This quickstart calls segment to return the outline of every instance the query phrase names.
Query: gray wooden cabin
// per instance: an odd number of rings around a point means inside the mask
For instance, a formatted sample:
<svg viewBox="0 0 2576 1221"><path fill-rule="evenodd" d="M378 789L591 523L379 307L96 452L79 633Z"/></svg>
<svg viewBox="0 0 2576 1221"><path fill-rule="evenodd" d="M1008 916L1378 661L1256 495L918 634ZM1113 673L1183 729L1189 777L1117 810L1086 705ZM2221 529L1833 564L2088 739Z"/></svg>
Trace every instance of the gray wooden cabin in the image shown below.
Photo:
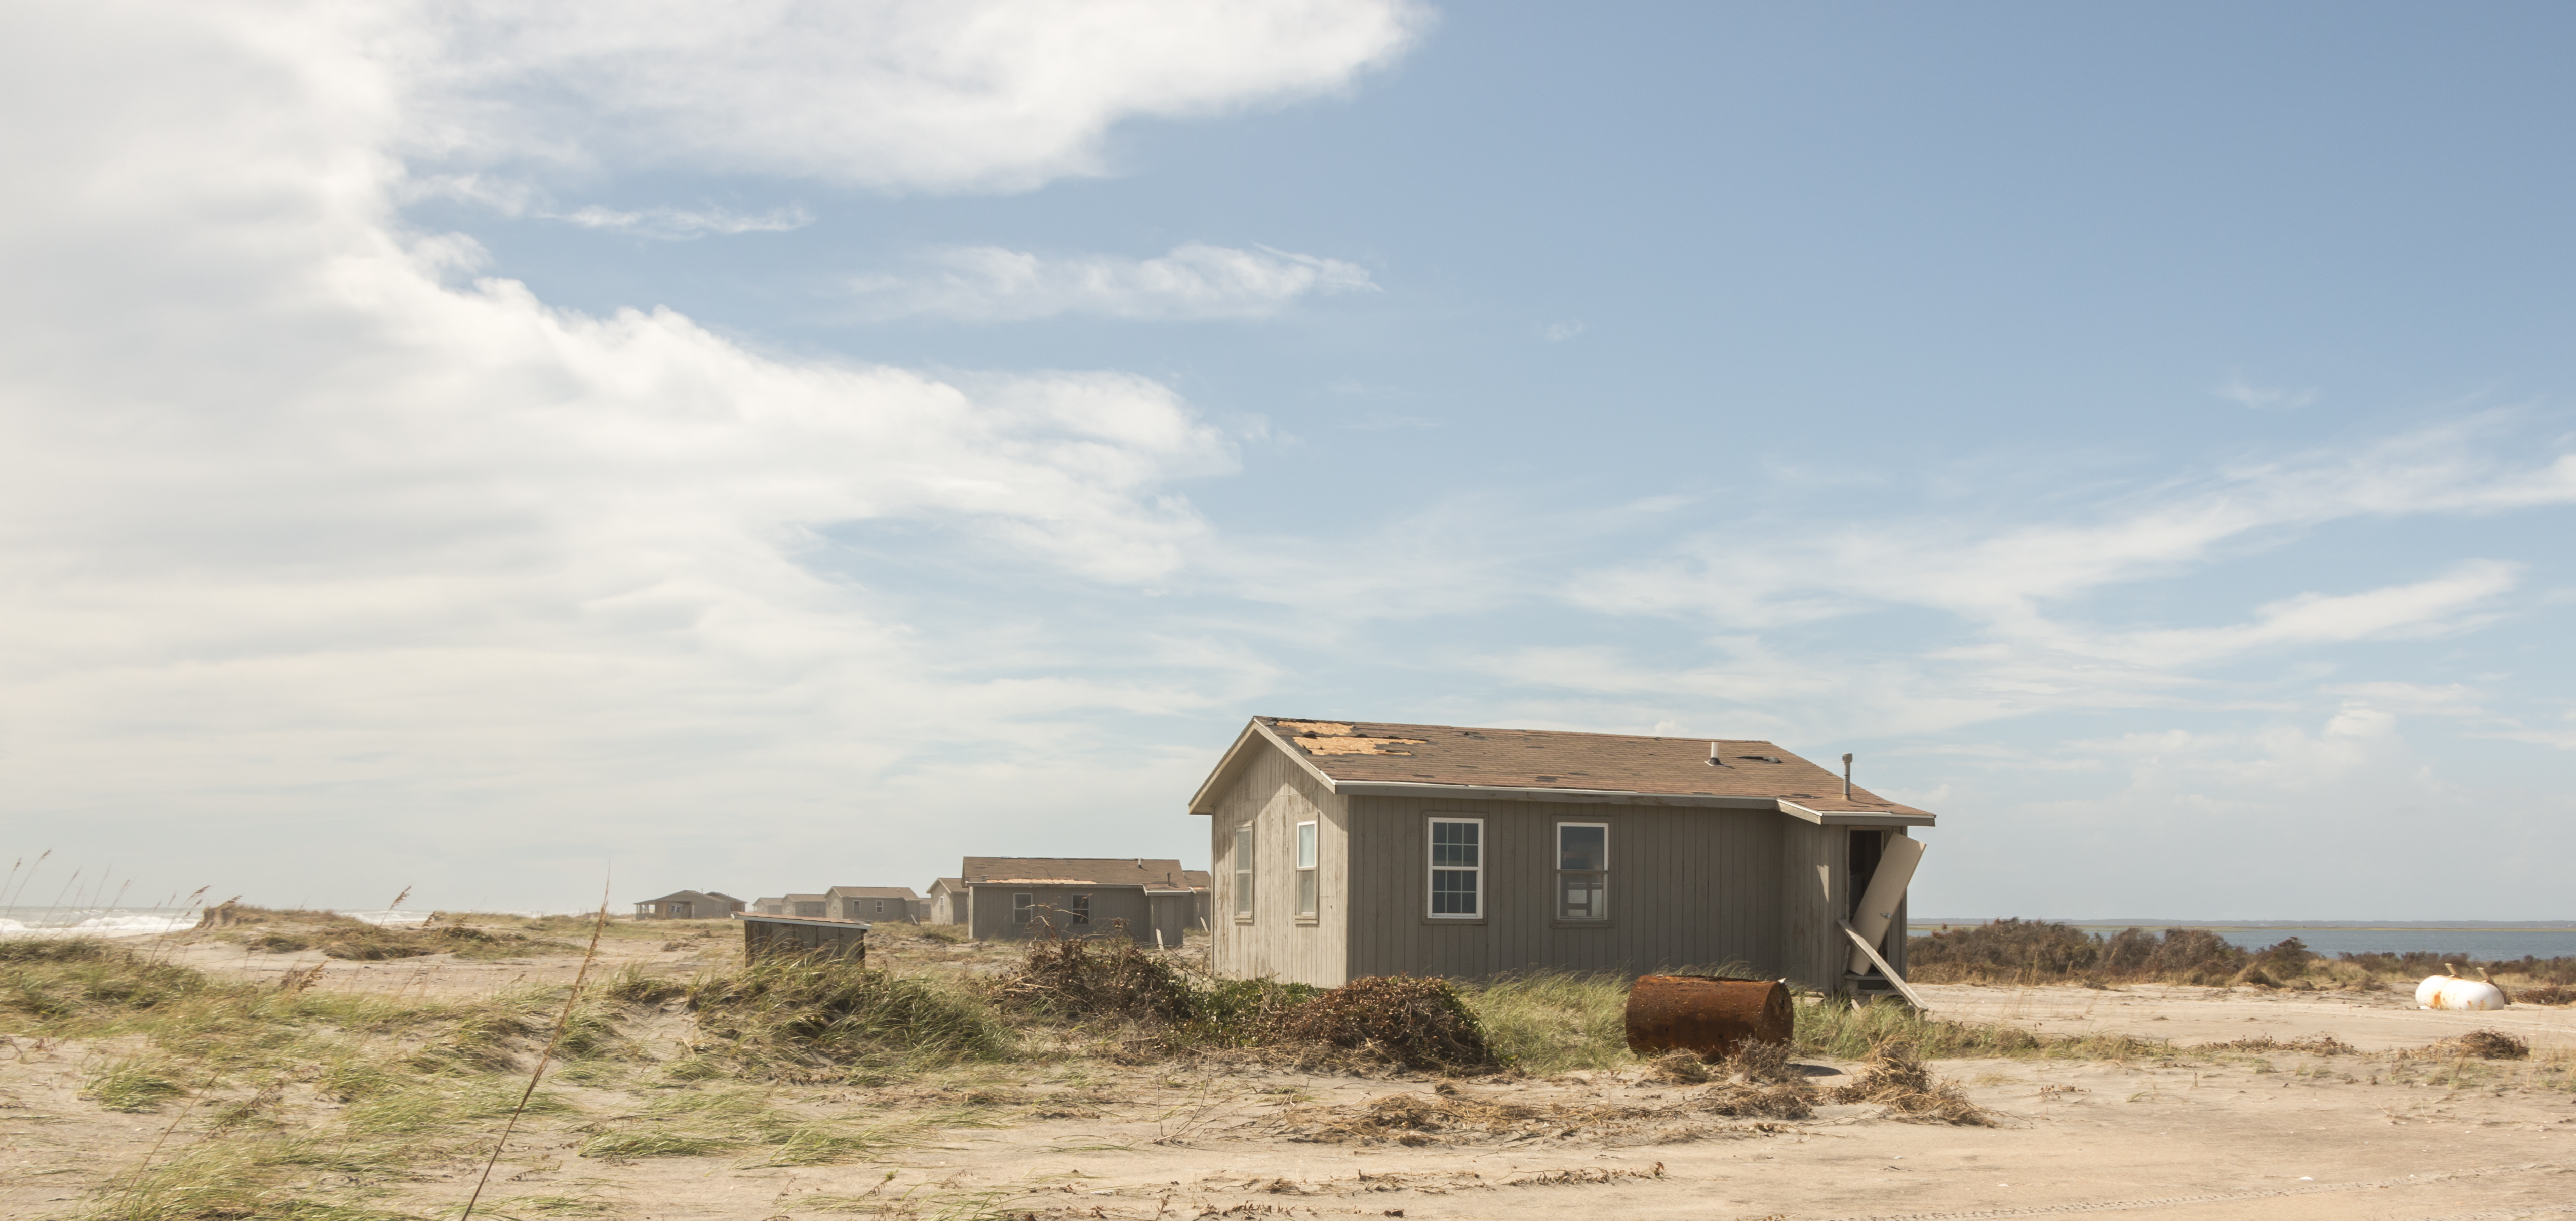
<svg viewBox="0 0 2576 1221"><path fill-rule="evenodd" d="M1402 973L1469 979L1534 968L1627 973L1733 964L1829 992L1853 986L1846 967L1854 945L1836 921L1849 918L1888 838L1933 825L1933 814L1885 800L1769 742L1254 718L1191 799L1190 813L1209 817L1215 885L1211 965L1218 974L1338 986L1353 978ZM1903 903L1880 951L1903 972Z"/></svg>
<svg viewBox="0 0 2576 1221"><path fill-rule="evenodd" d="M827 917L848 920L905 923L916 922L915 913L919 898L910 887L857 887L842 886L829 888L825 893Z"/></svg>
<svg viewBox="0 0 2576 1221"><path fill-rule="evenodd" d="M1178 947L1195 920L1200 893L1176 858L1041 858L965 856L950 903L975 939L1010 939L1038 935L1050 928L1059 936L1108 935L1122 922L1135 941L1152 946L1159 930L1164 945ZM936 895L952 881L944 879L933 886Z"/></svg>
<svg viewBox="0 0 2576 1221"><path fill-rule="evenodd" d="M722 919L745 908L745 902L719 892L684 891L634 903L636 919Z"/></svg>
<svg viewBox="0 0 2576 1221"><path fill-rule="evenodd" d="M977 940L1021 939L1049 935L1073 938L1125 935L1143 945L1176 948L1182 946L1194 902L1193 892L1183 888L1045 878L967 882L971 894L969 934Z"/></svg>
<svg viewBox="0 0 2576 1221"><path fill-rule="evenodd" d="M950 885L950 912L976 938L1017 936L1010 895L994 889L993 884L1015 880L1060 884L1130 887L1146 891L1190 893L1194 903L1165 928L1166 943L1177 946L1183 930L1196 926L1198 897L1205 891L1193 887L1192 874L1176 858L1081 858L970 856L962 858L960 878L934 882L934 896ZM1135 924L1145 909L1134 915L1123 911L1117 914L1143 930L1138 939L1152 943L1151 926ZM1104 931L1109 927L1105 918L1095 923ZM981 900L986 906L978 908L978 894L989 896Z"/></svg>
<svg viewBox="0 0 2576 1221"><path fill-rule="evenodd" d="M966 925L969 897L963 878L940 878L934 880L928 893L926 922L939 925Z"/></svg>

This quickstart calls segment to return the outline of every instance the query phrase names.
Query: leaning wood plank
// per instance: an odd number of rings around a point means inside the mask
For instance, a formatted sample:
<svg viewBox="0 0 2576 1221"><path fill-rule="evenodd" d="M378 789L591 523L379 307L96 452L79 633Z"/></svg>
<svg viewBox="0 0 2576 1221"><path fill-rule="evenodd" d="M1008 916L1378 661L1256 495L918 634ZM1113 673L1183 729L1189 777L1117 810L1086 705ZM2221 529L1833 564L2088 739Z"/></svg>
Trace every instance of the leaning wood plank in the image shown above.
<svg viewBox="0 0 2576 1221"><path fill-rule="evenodd" d="M1882 956L1875 947L1868 941L1846 920L1838 918L1836 922L1868 958L1903 995L1921 1012L1929 1012L1929 1008Z"/></svg>

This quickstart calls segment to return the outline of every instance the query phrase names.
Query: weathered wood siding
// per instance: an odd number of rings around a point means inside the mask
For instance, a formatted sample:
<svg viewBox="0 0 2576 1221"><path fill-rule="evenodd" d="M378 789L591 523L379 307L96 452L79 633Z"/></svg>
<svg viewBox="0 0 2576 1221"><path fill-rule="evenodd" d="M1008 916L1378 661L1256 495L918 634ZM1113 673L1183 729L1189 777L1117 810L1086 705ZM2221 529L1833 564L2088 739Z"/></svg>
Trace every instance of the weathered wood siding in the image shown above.
<svg viewBox="0 0 2576 1221"><path fill-rule="evenodd" d="M1530 801L1389 797L1350 797L1350 976L1407 973L1473 978L1532 968L1642 972L1737 963L1765 975L1778 974L1781 946L1782 834L1791 821L1774 812ZM1428 823L1435 814L1485 818L1485 918L1479 922L1431 919L1428 914ZM1608 922L1595 925L1556 921L1555 826L1560 821L1608 824Z"/></svg>
<svg viewBox="0 0 2576 1221"><path fill-rule="evenodd" d="M1782 824L1781 877L1781 943L1778 972L1794 984L1830 992L1840 989L1851 942L1837 924L1849 908L1847 828L1820 826L1783 815L1770 816Z"/></svg>
<svg viewBox="0 0 2576 1221"><path fill-rule="evenodd" d="M1025 938L1040 933L1036 919L1051 919L1058 935L1076 937L1113 935L1118 926L1113 921L1124 920L1129 935L1147 945L1153 944L1152 913L1142 887L991 883L970 883L969 935L976 940L1003 940ZM1016 894L1030 894L1036 907L1042 909L1028 925L1015 925L1012 921ZM1091 895L1090 922L1087 926L1072 926L1068 916L1073 895Z"/></svg>
<svg viewBox="0 0 2576 1221"><path fill-rule="evenodd" d="M1868 880L1850 876L1850 835L1882 833L1875 829L1816 825L1784 817L1781 973L1793 983L1828 992L1841 990L1854 944L1836 922L1848 918L1858 893ZM1890 935L1880 949L1901 976L1906 971L1905 951L1906 905L1901 898ZM1889 836L1906 836L1902 828L1886 831Z"/></svg>
<svg viewBox="0 0 2576 1221"><path fill-rule="evenodd" d="M1208 921L1211 932L1211 968L1222 977L1269 978L1336 988L1352 977L1345 958L1350 931L1359 913L1350 903L1346 799L1330 792L1310 773L1275 750L1261 750L1223 795L1210 819L1213 883ZM1295 916L1294 825L1310 820L1318 823L1318 913L1310 922ZM1247 922L1235 918L1235 831L1249 822L1255 833L1254 916Z"/></svg>
<svg viewBox="0 0 2576 1221"><path fill-rule="evenodd" d="M743 919L746 957L751 960L785 956L809 956L846 959L863 963L866 957L865 924L850 923L835 927L790 919L768 920L754 916Z"/></svg>

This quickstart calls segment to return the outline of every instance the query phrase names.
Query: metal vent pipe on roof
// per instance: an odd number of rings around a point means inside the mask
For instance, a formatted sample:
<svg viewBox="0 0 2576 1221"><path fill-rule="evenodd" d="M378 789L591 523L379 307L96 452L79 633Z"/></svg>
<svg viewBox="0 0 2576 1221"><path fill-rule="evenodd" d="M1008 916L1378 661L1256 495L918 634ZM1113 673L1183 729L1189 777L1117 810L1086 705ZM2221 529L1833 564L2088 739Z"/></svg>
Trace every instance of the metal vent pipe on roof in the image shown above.
<svg viewBox="0 0 2576 1221"><path fill-rule="evenodd" d="M1709 745L1709 754L1706 762L1709 766L1718 767L1725 767L1720 754L1720 746L1719 742L1711 741Z"/></svg>
<svg viewBox="0 0 2576 1221"><path fill-rule="evenodd" d="M1847 752L1842 755L1842 761L1844 766L1843 779L1843 798L1848 801L1851 796L1853 753Z"/></svg>

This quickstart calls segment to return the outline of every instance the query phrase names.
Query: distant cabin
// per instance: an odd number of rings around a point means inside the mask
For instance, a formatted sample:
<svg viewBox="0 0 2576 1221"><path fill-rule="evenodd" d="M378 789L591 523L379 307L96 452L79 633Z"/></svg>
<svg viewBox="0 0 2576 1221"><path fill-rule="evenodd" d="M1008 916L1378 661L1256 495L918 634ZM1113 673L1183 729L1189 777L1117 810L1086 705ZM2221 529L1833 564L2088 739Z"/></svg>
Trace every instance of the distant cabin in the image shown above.
<svg viewBox="0 0 2576 1221"><path fill-rule="evenodd" d="M1111 935L1121 930L1141 944L1178 947L1193 924L1203 892L1193 888L1177 858L1061 858L965 857L958 882L965 898L963 923L975 940L997 940L1049 935L1073 937Z"/></svg>
<svg viewBox="0 0 2576 1221"><path fill-rule="evenodd" d="M967 923L968 894L963 878L938 878L932 883L927 897L928 912L925 922L938 925L962 925Z"/></svg>
<svg viewBox="0 0 2576 1221"><path fill-rule="evenodd" d="M783 897L782 904L784 910L776 914L805 919L821 919L830 918L831 898L825 894L790 894Z"/></svg>
<svg viewBox="0 0 2576 1221"><path fill-rule="evenodd" d="M832 887L824 893L828 918L869 922L916 923L915 906L920 899L910 887L844 887Z"/></svg>
<svg viewBox="0 0 2576 1221"><path fill-rule="evenodd" d="M1879 797L1769 742L1253 717L1189 802L1189 813L1209 818L1215 887L1211 965L1218 974L1337 986L1353 978L1403 973L1468 979L1530 969L1637 972L1728 964L1829 991L1854 986L1855 945L1840 921L1860 922L1859 896L1885 855L1909 872L1916 854L1888 849L1935 815ZM1902 973L1905 908L1898 889L1879 951Z"/></svg>
<svg viewBox="0 0 2576 1221"><path fill-rule="evenodd" d="M747 908L745 901L717 892L684 891L651 900L639 901L634 904L636 919L722 919Z"/></svg>

